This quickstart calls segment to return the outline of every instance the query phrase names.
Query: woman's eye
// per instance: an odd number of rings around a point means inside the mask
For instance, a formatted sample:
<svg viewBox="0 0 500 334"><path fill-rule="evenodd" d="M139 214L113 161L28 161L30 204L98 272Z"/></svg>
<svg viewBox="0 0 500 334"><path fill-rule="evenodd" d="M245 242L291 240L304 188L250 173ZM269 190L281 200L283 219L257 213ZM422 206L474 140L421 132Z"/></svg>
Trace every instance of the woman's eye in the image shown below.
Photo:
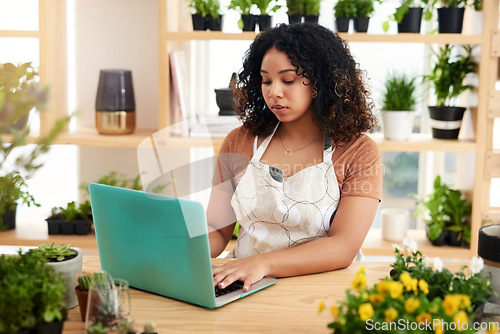
<svg viewBox="0 0 500 334"><path fill-rule="evenodd" d="M262 85L268 85L272 82L269 81L262 81Z"/></svg>
<svg viewBox="0 0 500 334"><path fill-rule="evenodd" d="M284 83L290 85L288 84L293 84L294 82L294 80L290 80L288 81L287 80L283 81Z"/></svg>

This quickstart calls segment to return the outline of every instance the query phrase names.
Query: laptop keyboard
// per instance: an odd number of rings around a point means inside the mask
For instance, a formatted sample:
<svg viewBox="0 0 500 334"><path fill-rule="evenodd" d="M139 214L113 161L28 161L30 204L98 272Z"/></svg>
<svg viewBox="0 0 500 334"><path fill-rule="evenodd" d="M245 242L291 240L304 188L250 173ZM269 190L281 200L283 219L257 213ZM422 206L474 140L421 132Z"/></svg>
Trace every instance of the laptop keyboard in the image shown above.
<svg viewBox="0 0 500 334"><path fill-rule="evenodd" d="M215 297L218 297L226 294L243 288L243 282L238 280L234 282L225 288L220 288L217 286L214 287L215 291Z"/></svg>

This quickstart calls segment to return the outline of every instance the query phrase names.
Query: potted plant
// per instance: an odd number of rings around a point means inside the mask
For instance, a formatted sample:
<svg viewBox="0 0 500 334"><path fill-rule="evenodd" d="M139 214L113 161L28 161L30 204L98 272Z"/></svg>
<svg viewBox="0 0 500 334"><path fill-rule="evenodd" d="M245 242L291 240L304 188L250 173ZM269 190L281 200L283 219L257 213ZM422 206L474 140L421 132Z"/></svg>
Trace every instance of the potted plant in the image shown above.
<svg viewBox="0 0 500 334"><path fill-rule="evenodd" d="M103 271L95 272L87 271L83 271L77 275L77 285L75 288L75 292L77 297L82 321L85 321L86 311L87 310L88 294L89 288L92 286L99 286L104 285L104 283L108 281L108 274Z"/></svg>
<svg viewBox="0 0 500 334"><path fill-rule="evenodd" d="M417 77L409 75L405 73L398 73L394 72L389 74L385 81L382 103L382 109L381 113L383 122L384 137L389 140L407 140L412 132L415 106L417 101L415 95L416 93Z"/></svg>
<svg viewBox="0 0 500 334"><path fill-rule="evenodd" d="M0 135L0 190L0 231L15 228L15 214L18 203L39 206L29 191L26 181L44 164L38 160L40 156L47 152L59 133L69 124L70 117L66 117L57 121L48 134L35 139L34 145L27 146L30 133L30 124L26 121L31 110L39 112L43 111L47 103L48 97L48 87L39 84L38 75L31 63L25 63L17 66L10 63L0 64ZM19 155L19 147L24 147L24 152Z"/></svg>
<svg viewBox="0 0 500 334"><path fill-rule="evenodd" d="M469 6L474 8L476 10L480 10L481 4L481 0L439 0L438 3L437 13L438 17L437 19L438 23L438 33L461 33L462 31L463 22L465 7Z"/></svg>
<svg viewBox="0 0 500 334"><path fill-rule="evenodd" d="M304 20L305 22L316 23L318 23L320 12L320 4L321 0L305 0L304 11L305 9Z"/></svg>
<svg viewBox="0 0 500 334"><path fill-rule="evenodd" d="M62 274L65 282L66 290L64 297L67 309L73 308L79 304L74 289L77 284L76 276L82 271L82 252L79 248L71 247L71 244L65 245L60 245L56 246L53 242L49 244L42 244L37 247L30 250L30 253L34 253L46 258L48 266L53 266L56 270Z"/></svg>
<svg viewBox="0 0 500 334"><path fill-rule="evenodd" d="M42 256L32 252L22 253L20 249L17 255L0 255L0 289L1 293L0 312L0 333L61 333L66 314L64 296L66 289L61 274L52 267L46 264L46 259Z"/></svg>
<svg viewBox="0 0 500 334"><path fill-rule="evenodd" d="M466 79L471 75L476 73L477 63L472 54L472 46L463 46L463 53L452 53L455 49L454 46L448 44L439 48L439 51L434 53L435 61L430 74L424 77L424 80L431 82L437 99L436 106L429 106L432 130L432 134L434 138L445 139L457 139L460 129L461 122L466 108L455 105L457 96L458 97L467 90L472 90L475 86L466 83Z"/></svg>
<svg viewBox="0 0 500 334"><path fill-rule="evenodd" d="M289 24L300 23L302 22L302 19L305 14L305 1L303 0L286 0L287 11L287 15L289 20Z"/></svg>
<svg viewBox="0 0 500 334"><path fill-rule="evenodd" d="M357 32L367 32L369 24L370 15L374 12L374 0L355 0L354 2L356 7L356 11L354 19L354 30Z"/></svg>
<svg viewBox="0 0 500 334"><path fill-rule="evenodd" d="M422 16L423 16L425 20L431 20L432 15L434 0L401 0L400 6L396 8L394 14L390 15L389 19L383 22L383 30L387 32L389 29L389 21L396 21L399 34L400 33L420 33Z"/></svg>
<svg viewBox="0 0 500 334"><path fill-rule="evenodd" d="M48 231L49 235L58 234L73 235L71 234L81 235L85 235L89 234L92 228L92 216L91 212L90 201L88 200L78 204L75 201L69 202L64 206L58 207L53 207L50 214L47 218Z"/></svg>
<svg viewBox="0 0 500 334"><path fill-rule="evenodd" d="M442 245L446 243L457 246L463 243L470 243L471 231L468 219L471 213L471 203L465 198L460 190L453 189L441 182L441 178L438 174L434 181L433 188L433 192L424 198L417 197L417 209L415 212L415 216L426 215L427 219L425 221L428 228L427 236L433 245Z"/></svg>
<svg viewBox="0 0 500 334"><path fill-rule="evenodd" d="M356 7L355 3L351 0L338 0L334 7L333 6L335 19L336 28L338 32L348 32L351 18L354 18L356 14Z"/></svg>
<svg viewBox="0 0 500 334"><path fill-rule="evenodd" d="M257 7L260 12L260 14L256 17L260 32L261 31L271 28L271 17L270 13L273 13L282 7L278 5L276 0L253 0L253 2Z"/></svg>
<svg viewBox="0 0 500 334"><path fill-rule="evenodd" d="M244 31L255 31L256 25L256 19L255 15L251 13L252 8L255 6L251 0L231 0L230 5L229 3L228 9L236 10L241 15L240 19L238 23L240 28Z"/></svg>
<svg viewBox="0 0 500 334"><path fill-rule="evenodd" d="M205 30L209 29L213 31L220 31L221 29L222 15L220 15L220 4L219 0L189 0L189 7L193 9L194 13L192 13L192 21L194 30Z"/></svg>

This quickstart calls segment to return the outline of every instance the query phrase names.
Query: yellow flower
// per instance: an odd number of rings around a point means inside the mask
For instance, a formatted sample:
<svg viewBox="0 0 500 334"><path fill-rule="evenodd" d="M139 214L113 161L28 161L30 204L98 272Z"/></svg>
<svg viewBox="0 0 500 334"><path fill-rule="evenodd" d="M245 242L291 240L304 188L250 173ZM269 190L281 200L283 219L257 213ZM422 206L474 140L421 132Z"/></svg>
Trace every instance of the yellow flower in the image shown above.
<svg viewBox="0 0 500 334"><path fill-rule="evenodd" d="M454 323L456 323L456 329L461 332L462 331L468 328L468 319L469 321L467 314L463 311L461 311L457 313L453 318Z"/></svg>
<svg viewBox="0 0 500 334"><path fill-rule="evenodd" d="M413 291L416 293L418 293L417 289L418 281L417 279L412 278L410 274L406 272L403 272L400 276L400 280L404 285L405 289L408 291Z"/></svg>
<svg viewBox="0 0 500 334"><path fill-rule="evenodd" d="M441 319L437 319L437 321L433 322L433 327L435 331L435 334L443 334L444 332L444 321Z"/></svg>
<svg viewBox="0 0 500 334"><path fill-rule="evenodd" d="M448 316L453 316L459 309L459 299L452 295L447 295L442 302L445 312Z"/></svg>
<svg viewBox="0 0 500 334"><path fill-rule="evenodd" d="M402 284L399 282L391 282L391 284L389 284L389 291L391 298L396 299L402 297L403 293L403 284Z"/></svg>
<svg viewBox="0 0 500 334"><path fill-rule="evenodd" d="M352 284L353 288L359 291L360 290L366 289L367 285L367 279L366 281L365 271L366 267L364 266L362 266L358 272L356 274L355 278L352 282Z"/></svg>
<svg viewBox="0 0 500 334"><path fill-rule="evenodd" d="M405 308L406 312L411 313L415 311L420 305L420 301L419 300L414 298L415 297L409 297L405 302Z"/></svg>
<svg viewBox="0 0 500 334"><path fill-rule="evenodd" d="M488 331L485 333L490 334L494 334L499 332L499 325L497 321L496 323L490 322L489 325Z"/></svg>
<svg viewBox="0 0 500 334"><path fill-rule="evenodd" d="M455 296L458 299L459 303L459 308L462 310L467 308L471 306L471 301L469 295L459 294Z"/></svg>
<svg viewBox="0 0 500 334"><path fill-rule="evenodd" d="M388 323L392 322L397 318L399 314L397 310L392 307L384 311L385 317L385 321Z"/></svg>
<svg viewBox="0 0 500 334"><path fill-rule="evenodd" d="M374 311L373 306L369 303L364 303L359 306L358 311L360 317L362 321L366 321L372 317L374 313Z"/></svg>
<svg viewBox="0 0 500 334"><path fill-rule="evenodd" d="M331 306L330 311L331 315L335 318L337 318L339 314L339 310L337 306Z"/></svg>
<svg viewBox="0 0 500 334"><path fill-rule="evenodd" d="M426 294L430 293L429 292L428 284L425 280L421 279L419 281L419 289Z"/></svg>
<svg viewBox="0 0 500 334"><path fill-rule="evenodd" d="M424 326L432 322L432 315L428 313L420 313L416 318L417 322L420 323L424 324Z"/></svg>
<svg viewBox="0 0 500 334"><path fill-rule="evenodd" d="M374 293L369 296L369 299L370 303L374 304L378 303L382 303L384 300L384 296L382 294L378 293Z"/></svg>
<svg viewBox="0 0 500 334"><path fill-rule="evenodd" d="M326 306L325 307L325 303L326 302L322 301L319 303L318 310L318 314L322 313Z"/></svg>

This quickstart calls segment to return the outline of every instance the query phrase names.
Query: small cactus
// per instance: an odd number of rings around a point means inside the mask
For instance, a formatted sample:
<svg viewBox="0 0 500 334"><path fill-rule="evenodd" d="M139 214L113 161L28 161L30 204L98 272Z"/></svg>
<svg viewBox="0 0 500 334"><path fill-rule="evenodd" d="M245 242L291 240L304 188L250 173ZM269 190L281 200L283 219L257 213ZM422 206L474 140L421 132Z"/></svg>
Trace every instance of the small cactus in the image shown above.
<svg viewBox="0 0 500 334"><path fill-rule="evenodd" d="M77 275L77 277L78 283L81 289L85 291L88 291L91 286L103 286L105 282L109 282L109 278L107 273L105 272L99 272L83 271L82 273Z"/></svg>

